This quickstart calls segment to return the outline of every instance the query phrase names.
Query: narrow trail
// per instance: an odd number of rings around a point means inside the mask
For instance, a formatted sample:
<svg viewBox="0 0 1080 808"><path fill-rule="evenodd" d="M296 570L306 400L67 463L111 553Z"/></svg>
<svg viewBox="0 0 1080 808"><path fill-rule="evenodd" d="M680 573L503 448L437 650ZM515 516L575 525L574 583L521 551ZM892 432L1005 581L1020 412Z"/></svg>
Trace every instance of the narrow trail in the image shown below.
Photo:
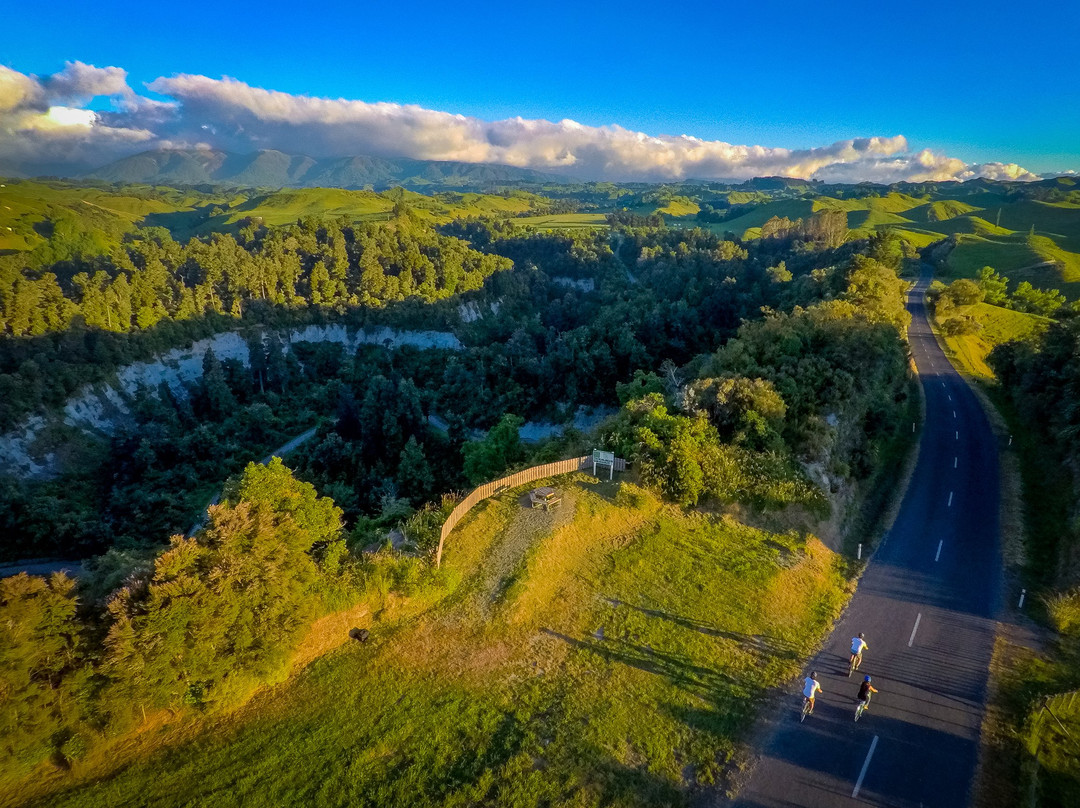
<svg viewBox="0 0 1080 808"><path fill-rule="evenodd" d="M572 521L576 507L576 492L571 488L559 491L563 497L561 506L551 511L531 508L528 502L528 491L518 497L516 504L518 508L498 545L483 564L481 583L476 596L481 611L486 617L490 614L525 561L530 549L538 540Z"/></svg>

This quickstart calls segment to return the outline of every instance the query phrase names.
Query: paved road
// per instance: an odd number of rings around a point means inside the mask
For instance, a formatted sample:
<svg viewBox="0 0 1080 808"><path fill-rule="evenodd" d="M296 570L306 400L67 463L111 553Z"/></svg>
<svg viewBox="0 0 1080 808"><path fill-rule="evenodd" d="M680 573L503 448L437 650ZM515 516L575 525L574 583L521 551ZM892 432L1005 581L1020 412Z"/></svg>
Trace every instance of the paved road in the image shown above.
<svg viewBox="0 0 1080 808"><path fill-rule="evenodd" d="M917 465L894 526L870 564L840 624L812 665L818 672L823 691L813 715L800 725L801 696L795 694L774 728L760 762L735 804L744 808L876 805L918 808L967 806L973 781L1002 576L998 536L998 445L979 403L940 350L927 323L923 298L931 276L925 274L909 295L908 307L914 318L908 335L926 396L926 419ZM862 630L869 644L861 673L869 673L880 690L860 722L853 722L858 677L845 678L849 639Z"/></svg>
<svg viewBox="0 0 1080 808"><path fill-rule="evenodd" d="M259 461L260 465L268 465L275 456L281 458L312 438L317 433L318 427L312 427L276 449ZM219 503L221 498L220 490L206 506L199 520L189 530L186 535L190 537L206 524L208 517L207 511L210 507Z"/></svg>

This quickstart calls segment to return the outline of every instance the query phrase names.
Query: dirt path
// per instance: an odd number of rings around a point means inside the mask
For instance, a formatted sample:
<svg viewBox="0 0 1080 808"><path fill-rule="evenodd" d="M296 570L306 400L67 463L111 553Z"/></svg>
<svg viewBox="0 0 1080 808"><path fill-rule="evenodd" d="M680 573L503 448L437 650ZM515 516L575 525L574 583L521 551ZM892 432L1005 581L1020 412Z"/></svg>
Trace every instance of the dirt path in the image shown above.
<svg viewBox="0 0 1080 808"><path fill-rule="evenodd" d="M568 488L560 491L563 498L561 506L551 511L530 508L528 491L517 498L518 509L500 541L489 558L485 560L482 570L482 582L477 594L482 613L488 615L492 607L501 597L525 562L529 550L537 539L572 521L576 506L576 489Z"/></svg>
<svg viewBox="0 0 1080 808"><path fill-rule="evenodd" d="M537 543L574 519L577 491L571 486L559 489L563 499L561 507L549 512L529 508L526 493L507 504L515 510L508 522L452 605L431 615L434 619L419 621L412 631L400 636L385 652L399 666L438 672L440 676L482 676L506 665L510 660L519 657L525 646L520 635L507 631L506 623L499 618L499 609L504 597L524 568L530 551Z"/></svg>

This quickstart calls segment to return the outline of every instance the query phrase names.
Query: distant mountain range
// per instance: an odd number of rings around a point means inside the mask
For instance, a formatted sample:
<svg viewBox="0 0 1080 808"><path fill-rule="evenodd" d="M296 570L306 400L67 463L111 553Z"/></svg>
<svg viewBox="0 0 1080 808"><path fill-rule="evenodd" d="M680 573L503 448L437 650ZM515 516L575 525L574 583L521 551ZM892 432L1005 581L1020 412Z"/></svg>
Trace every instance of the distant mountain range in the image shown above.
<svg viewBox="0 0 1080 808"><path fill-rule="evenodd" d="M193 149L148 151L121 159L83 175L83 178L110 182L182 185L216 184L243 187L332 187L360 189L370 186L377 190L393 186L419 187L432 186L455 187L496 185L506 183L564 183L574 181L568 177L509 166L477 163L413 160L409 159L391 160L368 156L343 157L320 160L273 150L264 150L251 154L235 154L217 150Z"/></svg>

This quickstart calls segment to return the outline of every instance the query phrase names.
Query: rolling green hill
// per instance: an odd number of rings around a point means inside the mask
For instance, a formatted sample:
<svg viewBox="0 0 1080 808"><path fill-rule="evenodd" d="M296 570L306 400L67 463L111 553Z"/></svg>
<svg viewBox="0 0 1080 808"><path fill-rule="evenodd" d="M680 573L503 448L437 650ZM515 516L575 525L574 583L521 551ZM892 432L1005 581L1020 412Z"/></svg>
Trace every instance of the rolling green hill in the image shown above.
<svg viewBox="0 0 1080 808"><path fill-rule="evenodd" d="M605 214L599 213L570 213L517 218L515 223L534 230L574 229L587 229L607 226Z"/></svg>
<svg viewBox="0 0 1080 808"><path fill-rule="evenodd" d="M141 225L166 227L178 241L218 232L234 232L246 219L272 226L290 224L305 216L343 217L352 222L387 220L397 203L404 203L429 222L442 224L456 218L511 216L549 209L549 199L522 191L487 194L468 192L444 192L427 195L399 188L381 193L334 188L307 188L258 193L236 191L205 193L189 189L128 185L106 187L70 182L7 180L0 188L0 253L28 251L45 244L59 222L74 233L82 233L101 251Z"/></svg>
<svg viewBox="0 0 1080 808"><path fill-rule="evenodd" d="M980 329L976 334L960 335L946 335L942 338L963 370L977 378L992 379L993 373L985 361L993 347L1012 340L1024 339L1045 330L1053 321L1048 318L982 303L971 306L961 307L954 310L955 314L973 318L979 325Z"/></svg>
<svg viewBox="0 0 1080 808"><path fill-rule="evenodd" d="M1019 232L1029 232L1033 227L1036 233L1049 236L1064 248L1074 252L1080 252L1080 205L1061 203L1049 203L1032 200L1021 200L987 210L983 215L987 220L994 221L1000 211L1000 226Z"/></svg>
<svg viewBox="0 0 1080 808"><path fill-rule="evenodd" d="M59 181L5 180L0 185L0 251L17 251L30 250L45 243L55 223L64 222L77 230L115 238L133 229L149 215L193 211L199 206L229 203L229 196L163 187L129 186L118 189Z"/></svg>
<svg viewBox="0 0 1080 808"><path fill-rule="evenodd" d="M774 217L794 219L809 217L813 212L815 203L808 199L783 199L764 204L738 217L725 220L715 227L722 231L731 231L739 235L752 228L760 228L765 222Z"/></svg>
<svg viewBox="0 0 1080 808"><path fill-rule="evenodd" d="M1071 300L1080 299L1080 255L1063 249L1051 237L1038 235L1031 236L1020 233L1014 233L1007 236L989 238L977 235L960 235L955 246L948 255L946 269L947 278L975 278L982 266L990 266L1009 278L1013 287L1021 281L1026 281L1039 288L1057 288Z"/></svg>

